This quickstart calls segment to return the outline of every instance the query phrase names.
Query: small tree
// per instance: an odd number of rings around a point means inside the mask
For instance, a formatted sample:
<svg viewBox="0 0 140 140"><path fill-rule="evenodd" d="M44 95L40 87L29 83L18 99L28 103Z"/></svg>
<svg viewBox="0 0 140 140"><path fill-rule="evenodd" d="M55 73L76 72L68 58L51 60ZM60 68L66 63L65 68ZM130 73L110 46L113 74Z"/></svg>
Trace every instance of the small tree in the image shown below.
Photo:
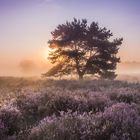
<svg viewBox="0 0 140 140"><path fill-rule="evenodd" d="M71 22L66 22L65 24L59 25L58 26L51 34L52 34L52 39L48 42L49 46L52 50L49 55L49 59L52 63L57 65L47 72L44 76L64 75L72 73L74 74L78 74L80 80L84 78L82 77L86 74L98 75L100 78L111 79L109 78L114 79L116 76L115 71L117 63L120 62L120 58L115 55L118 53L119 47L122 43L123 38L115 39L112 42L110 39L111 36L113 36L111 32L105 28L100 28L96 22L92 22L88 27L87 23L87 19L78 20L74 18L75 19Z"/></svg>

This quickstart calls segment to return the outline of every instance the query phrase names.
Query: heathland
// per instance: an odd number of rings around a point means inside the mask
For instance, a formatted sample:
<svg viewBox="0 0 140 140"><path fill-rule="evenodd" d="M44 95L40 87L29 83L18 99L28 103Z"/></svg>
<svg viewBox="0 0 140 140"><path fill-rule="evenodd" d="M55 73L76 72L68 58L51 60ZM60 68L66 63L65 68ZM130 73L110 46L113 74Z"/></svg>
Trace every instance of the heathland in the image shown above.
<svg viewBox="0 0 140 140"><path fill-rule="evenodd" d="M0 80L0 139L5 140L74 140L140 140L140 84L135 82L136 83L129 83L125 81L113 80L115 81L107 80L84 80L80 81L74 80L66 80L38 79L1 77Z"/></svg>

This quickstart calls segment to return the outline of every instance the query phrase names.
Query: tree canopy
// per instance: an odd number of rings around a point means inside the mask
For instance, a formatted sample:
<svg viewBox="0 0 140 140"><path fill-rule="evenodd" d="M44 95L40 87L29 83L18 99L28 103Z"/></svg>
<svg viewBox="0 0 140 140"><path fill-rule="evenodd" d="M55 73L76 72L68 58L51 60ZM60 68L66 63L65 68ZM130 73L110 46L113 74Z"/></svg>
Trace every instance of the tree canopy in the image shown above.
<svg viewBox="0 0 140 140"><path fill-rule="evenodd" d="M56 64L55 66L46 73L45 72L44 76L60 76L71 74L77 74L79 77L79 79L83 79L84 74L88 74L95 75L101 78L108 79L113 79L116 77L115 70L117 65L120 61L120 59L117 55L119 48L119 47L122 43L123 39L121 38L116 39L112 40L110 39L113 35L111 31L106 29L105 27L103 28L99 27L98 23L94 22L93 22L89 25L87 24L87 20L85 19L79 20L75 18L74 18L72 22L68 22L68 21L64 24L58 25L56 29L52 32L51 31L52 37L52 39L48 41L49 45L49 48L51 48L51 51L48 58L51 62L52 64Z"/></svg>

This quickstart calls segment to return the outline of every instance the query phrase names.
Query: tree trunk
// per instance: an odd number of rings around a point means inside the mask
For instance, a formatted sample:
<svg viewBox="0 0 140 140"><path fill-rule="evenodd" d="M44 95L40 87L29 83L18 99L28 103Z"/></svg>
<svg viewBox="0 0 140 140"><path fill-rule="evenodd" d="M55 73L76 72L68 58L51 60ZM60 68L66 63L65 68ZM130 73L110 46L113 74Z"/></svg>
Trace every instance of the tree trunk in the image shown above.
<svg viewBox="0 0 140 140"><path fill-rule="evenodd" d="M83 80L83 75L81 74L79 74L79 80Z"/></svg>
<svg viewBox="0 0 140 140"><path fill-rule="evenodd" d="M80 71L79 64L79 62L77 58L76 57L75 63L76 61L76 68L79 78L79 80L83 80L83 77L84 73Z"/></svg>

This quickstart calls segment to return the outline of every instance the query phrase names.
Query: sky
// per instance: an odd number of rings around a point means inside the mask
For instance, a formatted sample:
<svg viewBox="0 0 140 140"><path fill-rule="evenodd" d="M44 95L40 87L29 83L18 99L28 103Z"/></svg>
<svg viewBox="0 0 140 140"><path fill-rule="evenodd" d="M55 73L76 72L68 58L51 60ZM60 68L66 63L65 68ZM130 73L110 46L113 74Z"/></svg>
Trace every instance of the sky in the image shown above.
<svg viewBox="0 0 140 140"><path fill-rule="evenodd" d="M119 72L125 72L125 68L128 69L128 64L131 71L135 72L134 67L131 67L134 61L136 66L135 65L136 72L140 72L140 13L140 0L0 0L0 76L18 76L39 75L47 71L51 66L47 60L48 51L47 44L48 40L51 39L51 32L56 28L58 24L62 24L67 21L71 21L75 17L79 19L87 19L89 24L93 21L98 22L100 27L106 27L113 32L114 38L118 38L123 37L124 40L119 52L121 59L122 64L118 66ZM127 64L127 68L123 67Z"/></svg>

